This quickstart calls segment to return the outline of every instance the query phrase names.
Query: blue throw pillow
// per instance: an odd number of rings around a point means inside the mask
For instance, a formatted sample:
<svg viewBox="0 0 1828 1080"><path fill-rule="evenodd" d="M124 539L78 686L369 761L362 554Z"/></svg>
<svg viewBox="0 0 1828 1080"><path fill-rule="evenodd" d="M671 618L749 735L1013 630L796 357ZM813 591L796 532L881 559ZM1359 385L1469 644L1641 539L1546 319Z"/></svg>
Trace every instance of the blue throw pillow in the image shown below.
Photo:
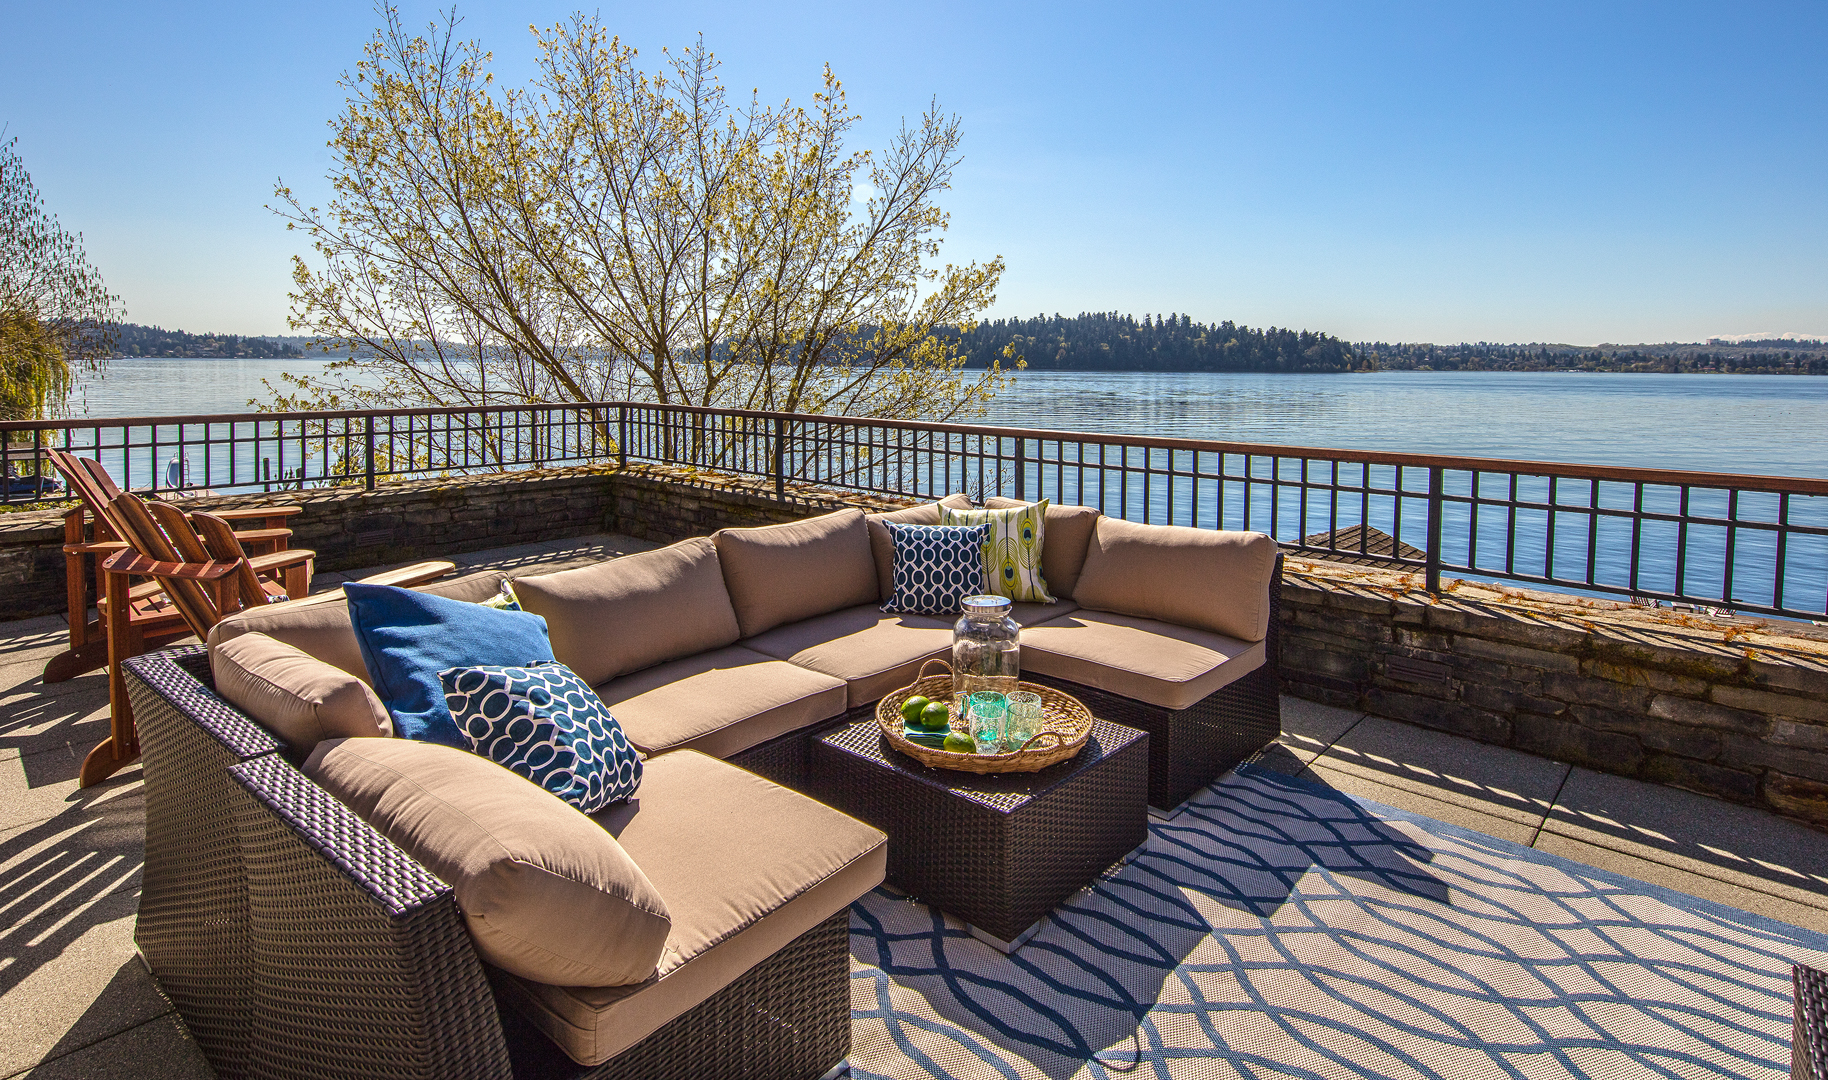
<svg viewBox="0 0 1828 1080"><path fill-rule="evenodd" d="M886 521L893 545L893 582L891 598L880 609L887 613L958 615L962 609L962 598L985 592L983 547L990 527L987 523L955 526L907 524Z"/></svg>
<svg viewBox="0 0 1828 1080"><path fill-rule="evenodd" d="M445 701L439 673L450 668L483 665L528 665L554 659L544 618L528 612L503 610L401 588L348 583L343 586L361 654L375 691L392 716L396 735L468 750L470 745L457 729Z"/></svg>
<svg viewBox="0 0 1828 1080"><path fill-rule="evenodd" d="M448 709L473 752L496 762L589 814L633 796L642 775L642 763L620 725L593 690L565 664L555 662L523 666L476 666L447 669L439 675Z"/></svg>

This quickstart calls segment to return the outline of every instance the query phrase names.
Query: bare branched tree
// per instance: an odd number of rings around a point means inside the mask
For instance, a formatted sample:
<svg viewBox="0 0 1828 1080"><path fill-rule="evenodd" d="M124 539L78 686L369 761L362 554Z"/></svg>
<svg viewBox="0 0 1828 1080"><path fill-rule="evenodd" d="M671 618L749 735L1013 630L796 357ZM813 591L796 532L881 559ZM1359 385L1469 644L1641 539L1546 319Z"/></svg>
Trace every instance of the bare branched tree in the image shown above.
<svg viewBox="0 0 1828 1080"><path fill-rule="evenodd" d="M699 405L943 418L975 413L1007 377L1001 369L965 374L955 334L993 301L1003 262L933 267L949 217L937 204L959 160L960 124L932 107L880 155L846 152L843 139L857 120L829 68L809 106L731 105L702 40L647 72L635 52L583 14L536 35L539 76L525 90L496 87L480 44L457 39L455 18L412 36L388 8L383 23L346 85L350 104L332 126L332 201L320 210L279 185L275 212L311 237L318 266L295 258L292 326L312 332L322 348L351 356L323 379L299 379L277 405L505 404L621 397Z"/></svg>
<svg viewBox="0 0 1828 1080"><path fill-rule="evenodd" d="M108 292L97 269L88 262L80 235L70 233L45 211L43 201L16 150L17 138L0 145L0 419L46 419L64 414L73 380L80 371L99 371L113 351L122 312L118 297Z"/></svg>

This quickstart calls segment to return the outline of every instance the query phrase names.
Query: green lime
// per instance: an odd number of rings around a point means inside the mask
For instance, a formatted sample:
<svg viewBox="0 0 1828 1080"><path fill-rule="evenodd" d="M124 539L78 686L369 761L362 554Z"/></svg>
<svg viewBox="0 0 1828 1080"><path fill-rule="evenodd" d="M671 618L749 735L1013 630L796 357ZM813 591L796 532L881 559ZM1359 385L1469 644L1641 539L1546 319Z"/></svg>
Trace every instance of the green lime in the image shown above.
<svg viewBox="0 0 1828 1080"><path fill-rule="evenodd" d="M950 752L971 754L976 752L975 741L968 735L955 732L947 735L941 748Z"/></svg>
<svg viewBox="0 0 1828 1080"><path fill-rule="evenodd" d="M921 696L914 696L907 699L901 707L901 713L909 726L918 727L922 725L921 717L923 711L931 703L928 698Z"/></svg>
<svg viewBox="0 0 1828 1080"><path fill-rule="evenodd" d="M949 728L950 720L950 707L944 702L929 702L925 706L916 725L924 731L943 732Z"/></svg>

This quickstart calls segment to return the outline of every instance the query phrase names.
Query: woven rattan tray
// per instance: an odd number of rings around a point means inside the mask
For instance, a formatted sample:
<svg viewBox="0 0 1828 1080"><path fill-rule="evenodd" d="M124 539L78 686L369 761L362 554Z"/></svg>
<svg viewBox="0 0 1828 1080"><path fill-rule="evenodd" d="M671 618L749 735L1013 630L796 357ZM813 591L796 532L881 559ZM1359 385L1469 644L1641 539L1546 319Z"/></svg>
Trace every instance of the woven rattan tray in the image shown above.
<svg viewBox="0 0 1828 1080"><path fill-rule="evenodd" d="M1079 700L1054 688L1023 682L1018 688L1040 695L1044 712L1036 735L1021 749L997 755L953 752L921 745L905 738L901 706L908 698L919 695L947 703L952 699L952 675L950 666L939 660L928 660L913 683L887 695L877 704L876 719L885 737L898 750L926 765L980 774L1037 771L1077 756L1090 734L1093 716ZM951 712L951 729L968 734L967 722L954 707ZM928 667L936 664L945 669L944 675L927 676Z"/></svg>

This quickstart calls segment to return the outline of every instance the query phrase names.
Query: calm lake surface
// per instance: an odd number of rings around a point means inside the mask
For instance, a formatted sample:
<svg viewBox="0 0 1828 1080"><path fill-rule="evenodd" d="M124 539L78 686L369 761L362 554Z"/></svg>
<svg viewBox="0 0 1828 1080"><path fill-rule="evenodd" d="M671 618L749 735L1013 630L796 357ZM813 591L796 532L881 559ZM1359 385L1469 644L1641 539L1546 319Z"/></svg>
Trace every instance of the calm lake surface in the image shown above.
<svg viewBox="0 0 1828 1080"><path fill-rule="evenodd" d="M1003 426L1130 435L1165 435L1239 442L1649 467L1743 474L1828 478L1828 378L1694 375L1422 372L1361 375L1239 375L1115 373L1022 373L979 422ZM1732 601L1822 611L1828 584L1828 534L1796 534L1780 557L1771 531L1691 526L1682 568L1673 522L1645 521L1636 589L1689 596L1724 596L1728 563L1733 564ZM1543 511L1519 510L1514 522L1498 507L1448 503L1443 512L1443 557L1452 565L1570 579L1595 552L1595 581L1623 587L1633 579L1631 520L1581 514L1582 491L1564 489L1553 501L1577 507L1549 522ZM1225 528L1267 528L1285 540L1359 522L1355 497L1303 499L1288 485L1272 516L1260 497L1254 511L1239 480L1193 482L1190 473L1213 468L1177 451L1175 482L1148 487L1140 476L1059 469L1052 497L1147 514L1151 520ZM78 410L91 418L244 412L282 372L315 374L322 361L116 360L103 378L83 386ZM1426 499L1373 499L1362 515L1367 523L1415 544L1426 532ZM1791 523L1828 527L1828 497L1796 496L1790 502ZM1777 521L1776 498L1749 494L1738 504L1741 520ZM1723 519L1728 513L1726 492L1696 490L1690 512ZM1651 487L1643 495L1646 512L1678 512L1677 489ZM1632 485L1608 484L1600 489L1601 506L1629 509ZM1540 504L1550 500L1546 481L1525 478L1517 496ZM146 483L155 462L138 450L126 483ZM1252 493L1265 493L1274 462L1256 458ZM221 475L229 464L220 449L192 470ZM1396 482L1393 468L1374 466L1368 480L1386 491ZM253 449L244 447L234 468L254 477ZM1450 474L1448 495L1464 495L1468 473ZM937 490L958 490L970 477L939 477ZM322 462L311 461L308 475L321 475ZM1782 597L1774 572L1784 563Z"/></svg>
<svg viewBox="0 0 1828 1080"><path fill-rule="evenodd" d="M1270 375L1022 372L1013 388L995 399L983 424L1140 435L1167 435L1237 441L1828 478L1828 378L1718 375L1397 372L1366 375ZM104 377L80 386L75 411L93 417L248 412L248 400L269 397L262 379L278 382L280 372L317 373L323 364L310 360L135 359L114 361Z"/></svg>

